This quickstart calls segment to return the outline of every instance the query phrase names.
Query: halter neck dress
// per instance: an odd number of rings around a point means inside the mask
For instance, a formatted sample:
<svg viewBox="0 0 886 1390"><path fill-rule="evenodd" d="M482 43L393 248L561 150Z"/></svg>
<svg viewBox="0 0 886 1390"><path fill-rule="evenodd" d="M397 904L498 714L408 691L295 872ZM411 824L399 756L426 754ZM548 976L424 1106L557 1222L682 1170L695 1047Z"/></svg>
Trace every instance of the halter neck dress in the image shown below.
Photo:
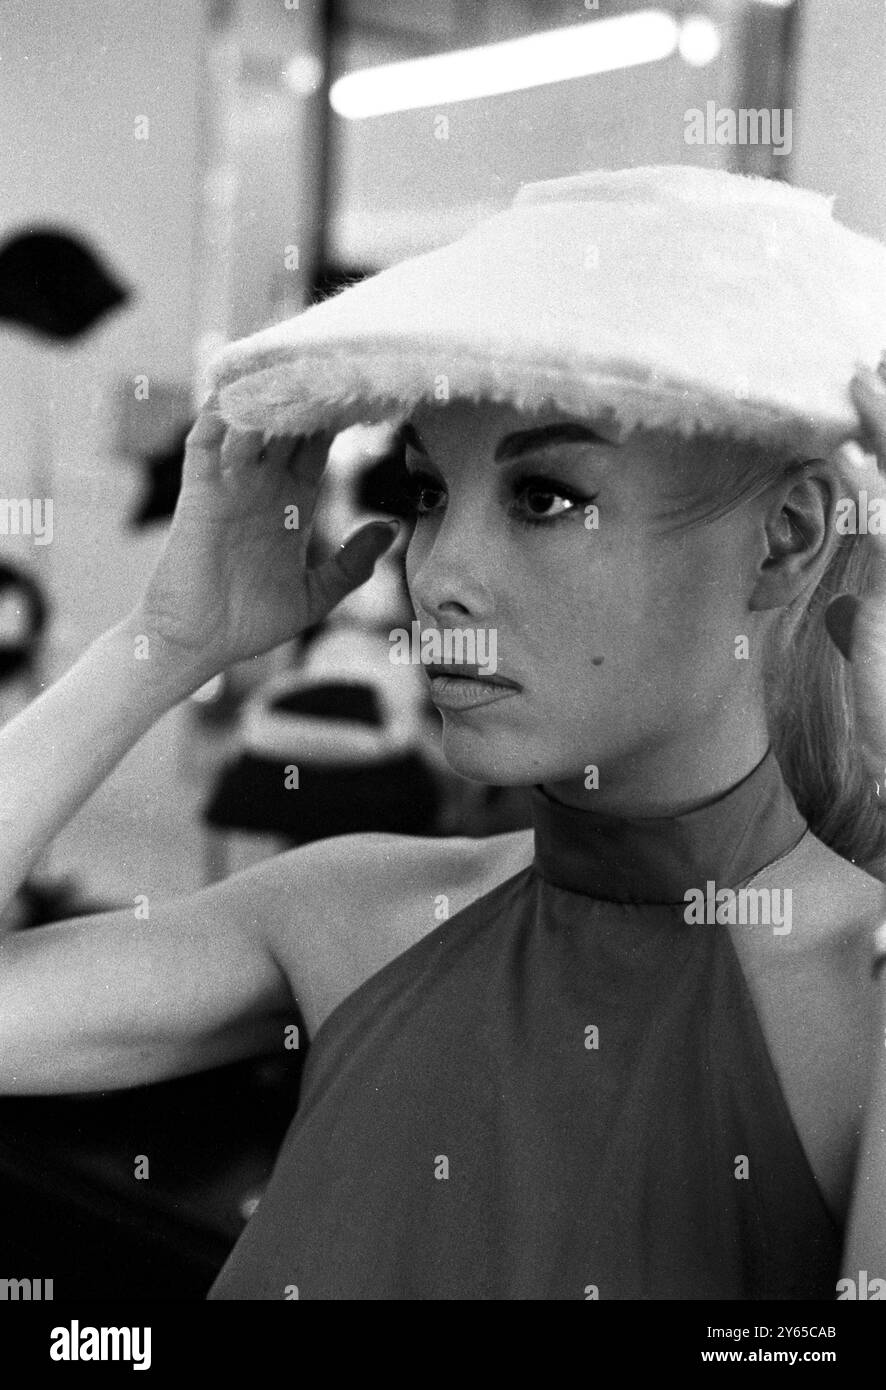
<svg viewBox="0 0 886 1390"><path fill-rule="evenodd" d="M211 1289L209 1299L423 1300L834 1299L839 1272L840 1236L812 1174L771 1060L727 926L685 920L687 888L738 887L797 847L806 829L771 750L747 777L711 803L676 816L631 820L563 805L538 786L531 789L534 862L423 937L347 997L321 1025L308 1051L299 1106L258 1207Z"/></svg>

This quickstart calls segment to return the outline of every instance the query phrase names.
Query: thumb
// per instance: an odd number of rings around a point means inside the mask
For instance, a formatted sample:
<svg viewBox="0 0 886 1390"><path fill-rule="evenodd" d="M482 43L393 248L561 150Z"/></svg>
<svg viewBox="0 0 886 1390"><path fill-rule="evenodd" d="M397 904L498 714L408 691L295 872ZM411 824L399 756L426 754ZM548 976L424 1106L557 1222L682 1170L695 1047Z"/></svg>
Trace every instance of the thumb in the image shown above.
<svg viewBox="0 0 886 1390"><path fill-rule="evenodd" d="M366 581L372 573L377 560L389 547L399 531L399 521L393 519L384 521L374 521L358 529L340 547L334 560L355 585Z"/></svg>
<svg viewBox="0 0 886 1390"><path fill-rule="evenodd" d="M327 613L350 592L368 580L378 559L390 546L399 530L399 521L373 521L359 529L342 545L334 556L315 568L307 571L309 624L317 621Z"/></svg>

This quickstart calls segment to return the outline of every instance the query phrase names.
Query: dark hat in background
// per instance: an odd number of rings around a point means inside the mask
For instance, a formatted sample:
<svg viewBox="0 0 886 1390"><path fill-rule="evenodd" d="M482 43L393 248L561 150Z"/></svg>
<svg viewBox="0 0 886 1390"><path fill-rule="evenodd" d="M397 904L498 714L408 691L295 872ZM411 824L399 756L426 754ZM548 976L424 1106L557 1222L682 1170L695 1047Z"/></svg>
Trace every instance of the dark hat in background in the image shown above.
<svg viewBox="0 0 886 1390"><path fill-rule="evenodd" d="M99 254L80 238L54 227L34 227L14 233L0 245L0 318L54 339L69 341L85 333L110 311L123 305L129 299L129 291L116 279Z"/></svg>

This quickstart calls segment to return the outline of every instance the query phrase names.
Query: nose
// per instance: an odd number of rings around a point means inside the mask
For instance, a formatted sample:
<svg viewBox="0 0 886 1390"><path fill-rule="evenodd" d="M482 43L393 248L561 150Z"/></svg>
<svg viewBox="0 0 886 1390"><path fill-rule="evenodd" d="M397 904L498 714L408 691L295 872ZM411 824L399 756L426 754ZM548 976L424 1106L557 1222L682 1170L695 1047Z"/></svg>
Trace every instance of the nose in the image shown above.
<svg viewBox="0 0 886 1390"><path fill-rule="evenodd" d="M451 509L438 523L431 539L425 542L423 532L413 533L406 565L407 579L411 600L417 616L440 626L446 616L460 620L469 617L479 622L489 621L494 615L495 601L489 568L494 548L490 537L476 521ZM409 558L418 551L418 561L412 566Z"/></svg>

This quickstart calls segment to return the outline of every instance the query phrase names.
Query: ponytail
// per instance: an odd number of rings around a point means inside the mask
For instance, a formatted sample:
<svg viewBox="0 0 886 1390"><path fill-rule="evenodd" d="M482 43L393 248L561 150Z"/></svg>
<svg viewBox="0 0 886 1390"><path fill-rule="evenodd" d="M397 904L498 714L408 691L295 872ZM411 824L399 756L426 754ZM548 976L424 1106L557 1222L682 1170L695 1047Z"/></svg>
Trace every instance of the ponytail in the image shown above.
<svg viewBox="0 0 886 1390"><path fill-rule="evenodd" d="M790 791L814 834L834 851L877 877L886 877L886 804L880 801L859 747L848 666L825 628L824 613L831 600L844 592L863 596L872 585L874 555L864 535L842 535L820 583L800 611L786 613L781 627L774 633L767 668L767 711L773 748Z"/></svg>

